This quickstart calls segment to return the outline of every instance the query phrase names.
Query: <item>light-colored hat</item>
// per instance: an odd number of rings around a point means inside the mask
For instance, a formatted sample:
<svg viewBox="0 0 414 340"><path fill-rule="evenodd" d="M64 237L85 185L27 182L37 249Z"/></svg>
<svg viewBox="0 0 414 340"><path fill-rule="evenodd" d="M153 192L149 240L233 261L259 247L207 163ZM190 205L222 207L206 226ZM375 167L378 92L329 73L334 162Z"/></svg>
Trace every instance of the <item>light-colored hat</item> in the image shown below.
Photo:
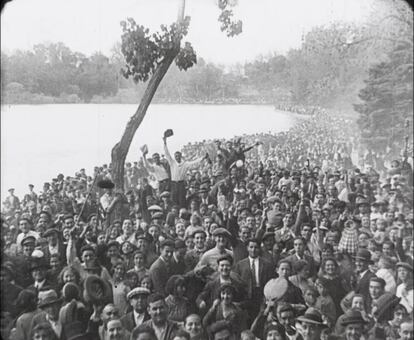
<svg viewBox="0 0 414 340"><path fill-rule="evenodd" d="M127 300L129 300L134 297L140 295L150 295L150 290L144 287L136 287L127 294Z"/></svg>

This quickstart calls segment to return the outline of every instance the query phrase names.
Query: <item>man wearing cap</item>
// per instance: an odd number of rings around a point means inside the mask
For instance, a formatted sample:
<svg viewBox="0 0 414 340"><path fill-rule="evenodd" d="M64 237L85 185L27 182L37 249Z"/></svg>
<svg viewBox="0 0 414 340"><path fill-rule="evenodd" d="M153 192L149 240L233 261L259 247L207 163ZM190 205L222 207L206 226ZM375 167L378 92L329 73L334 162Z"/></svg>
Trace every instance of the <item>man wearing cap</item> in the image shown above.
<svg viewBox="0 0 414 340"><path fill-rule="evenodd" d="M183 161L181 152L177 151L174 155L174 160L172 157L167 146L167 138L165 135L163 138L165 155L168 162L170 166L171 172L171 200L181 208L186 206L186 200L185 202L186 193L185 184L186 174L190 169L199 165L203 160L208 158L208 153L205 157L200 157L192 161Z"/></svg>
<svg viewBox="0 0 414 340"><path fill-rule="evenodd" d="M147 309L148 306L147 301L150 292L147 288L141 287L136 287L127 294L127 298L133 310L122 317L121 321L125 329L131 332L136 327L140 326L144 322L150 319Z"/></svg>
<svg viewBox="0 0 414 340"><path fill-rule="evenodd" d="M343 335L339 334L336 335L341 336L340 340L359 340L366 339L362 336L365 332L364 328L367 323L362 316L360 311L353 309L351 309L345 313L341 323L345 330Z"/></svg>
<svg viewBox="0 0 414 340"><path fill-rule="evenodd" d="M323 322L321 313L316 309L311 307L306 310L304 315L297 318L297 320L300 324L300 328L299 331L303 338L303 340L321 340L321 333L323 329L327 327Z"/></svg>
<svg viewBox="0 0 414 340"><path fill-rule="evenodd" d="M377 276L369 270L369 264L373 263L371 259L371 254L368 250L364 249L360 249L354 258L355 262L355 271L357 275L356 280L355 292L367 297L369 296L369 283L371 278Z"/></svg>
<svg viewBox="0 0 414 340"><path fill-rule="evenodd" d="M154 291L161 294L165 294L165 286L171 274L171 260L175 246L174 241L168 239L161 242L160 247L160 255L158 259L152 264L149 270L149 275L154 287Z"/></svg>
<svg viewBox="0 0 414 340"><path fill-rule="evenodd" d="M32 230L33 226L32 221L27 218L21 218L18 223L19 229L22 232L18 234L18 235L16 239L16 243L18 247L18 252L22 252L22 248L21 244L22 240L28 236L32 236L37 240L40 236L36 231Z"/></svg>
<svg viewBox="0 0 414 340"><path fill-rule="evenodd" d="M59 320L59 313L62 300L58 296L55 290L50 290L39 292L38 299L38 307L41 311L40 313L34 316L32 320L30 329L33 330L38 324L42 323L46 323L50 324L52 328L58 339L59 339L63 336L62 331L62 326L63 326Z"/></svg>
<svg viewBox="0 0 414 340"><path fill-rule="evenodd" d="M59 255L59 258L62 263L66 263L66 247L59 239L59 237L60 233L58 229L54 228L50 228L44 232L42 236L46 239L48 243L47 247L45 247L43 251L48 262L49 259L50 261L50 256L55 254Z"/></svg>
<svg viewBox="0 0 414 340"><path fill-rule="evenodd" d="M196 265L199 266L208 265L216 271L218 266L217 264L217 260L224 255L228 255L233 256L233 252L227 249L228 241L231 237L230 233L227 229L223 228L217 228L213 233L214 240L216 244L215 247L205 252L200 259L199 263Z"/></svg>
<svg viewBox="0 0 414 340"><path fill-rule="evenodd" d="M184 274L186 269L185 258L187 248L185 243L183 240L177 239L174 242L174 250L170 265L170 275L182 275Z"/></svg>
<svg viewBox="0 0 414 340"><path fill-rule="evenodd" d="M35 248L35 244L36 240L34 236L27 236L22 239L21 244L22 250L22 254L16 257L14 262L16 266L20 270L16 271L16 283L24 288L28 286L33 283L33 279L31 274L30 267L31 256Z"/></svg>
<svg viewBox="0 0 414 340"><path fill-rule="evenodd" d="M47 288L50 289L55 289L55 283L49 278L47 278L47 271L50 267L48 263L46 258L44 257L32 259L30 268L31 270L31 274L33 278L34 282L33 284L26 288L34 291L38 292Z"/></svg>
<svg viewBox="0 0 414 340"><path fill-rule="evenodd" d="M14 211L20 208L20 202L18 197L14 195L14 188L9 188L11 189L8 189L9 194L3 203L6 209L6 212L11 213L11 214L15 212Z"/></svg>

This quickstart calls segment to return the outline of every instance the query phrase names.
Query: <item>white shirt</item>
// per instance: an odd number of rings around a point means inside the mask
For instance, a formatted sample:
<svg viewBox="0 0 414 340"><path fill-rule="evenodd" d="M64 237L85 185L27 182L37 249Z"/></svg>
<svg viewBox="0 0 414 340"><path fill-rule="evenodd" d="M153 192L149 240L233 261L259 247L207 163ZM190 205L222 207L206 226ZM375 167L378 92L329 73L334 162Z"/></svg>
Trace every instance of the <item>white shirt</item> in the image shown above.
<svg viewBox="0 0 414 340"><path fill-rule="evenodd" d="M249 257L250 267L252 271L253 266L253 262L254 262L255 270L255 276L257 287L261 286L260 285L259 278L259 259L257 258L254 259Z"/></svg>
<svg viewBox="0 0 414 340"><path fill-rule="evenodd" d="M40 237L38 233L32 230L29 230L27 234L22 233L18 234L18 235L16 239L16 243L18 248L19 253L22 249L21 242L22 241L24 237L29 236L34 236L36 240Z"/></svg>
<svg viewBox="0 0 414 340"><path fill-rule="evenodd" d="M108 208L113 199L113 196L111 196L107 193L106 193L100 198L100 202L102 206L102 207L104 210Z"/></svg>
<svg viewBox="0 0 414 340"><path fill-rule="evenodd" d="M166 157L170 165L171 173L171 180L176 182L185 180L187 171L193 167L197 166L203 159L203 157L200 157L192 161L186 161L182 160L179 164L175 159L172 158L170 153L166 144L164 144L164 148Z"/></svg>
<svg viewBox="0 0 414 340"><path fill-rule="evenodd" d="M134 309L133 311L134 318L136 325L136 326L140 326L143 322L145 315L145 313L140 313L142 314L137 313Z"/></svg>
<svg viewBox="0 0 414 340"><path fill-rule="evenodd" d="M155 164L155 162L153 165L149 164L149 163L145 157L144 159L145 167L147 168L150 173L154 175L158 182L165 180L169 178L168 174L164 166Z"/></svg>
<svg viewBox="0 0 414 340"><path fill-rule="evenodd" d="M36 289L40 290L43 286L45 283L46 279L42 280L44 281L39 282L35 282L34 285Z"/></svg>
<svg viewBox="0 0 414 340"><path fill-rule="evenodd" d="M59 252L58 244L55 245L57 246L52 246L50 245L48 246L49 252L51 255L56 254L60 253Z"/></svg>

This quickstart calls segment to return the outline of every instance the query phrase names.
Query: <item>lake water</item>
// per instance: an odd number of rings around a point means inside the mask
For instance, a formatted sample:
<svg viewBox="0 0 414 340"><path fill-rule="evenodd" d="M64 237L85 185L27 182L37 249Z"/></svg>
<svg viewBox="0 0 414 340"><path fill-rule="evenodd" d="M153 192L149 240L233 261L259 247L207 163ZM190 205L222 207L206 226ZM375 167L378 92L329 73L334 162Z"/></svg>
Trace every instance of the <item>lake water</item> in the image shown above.
<svg viewBox="0 0 414 340"><path fill-rule="evenodd" d="M110 163L110 152L114 144L119 141L129 118L136 110L137 105L121 104L60 104L58 105L27 105L1 106L1 192L3 201L9 187L16 188L15 194L21 197L28 192L28 183L34 184L36 193L41 190L44 182L49 181L60 173L71 176L82 167L90 175L95 165ZM162 134L168 128L173 128L174 136L169 138L169 145L172 152L189 142L223 137L228 138L238 135L272 131L272 132L287 131L299 117L291 113L274 110L273 106L249 105L190 105L161 104L150 106L146 115L132 142L127 160L136 161L141 155L139 148L146 143L150 153L162 151Z"/></svg>

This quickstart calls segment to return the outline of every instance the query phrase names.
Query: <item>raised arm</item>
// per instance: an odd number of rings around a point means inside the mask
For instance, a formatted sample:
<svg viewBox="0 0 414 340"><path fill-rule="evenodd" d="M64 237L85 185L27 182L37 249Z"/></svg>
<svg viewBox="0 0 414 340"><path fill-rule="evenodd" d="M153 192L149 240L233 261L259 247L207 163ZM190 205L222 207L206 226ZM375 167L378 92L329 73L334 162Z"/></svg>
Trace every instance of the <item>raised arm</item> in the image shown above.
<svg viewBox="0 0 414 340"><path fill-rule="evenodd" d="M172 164L170 163L174 160L173 159L168 148L167 143L167 138L165 137L163 137L164 149L165 155L169 163Z"/></svg>

